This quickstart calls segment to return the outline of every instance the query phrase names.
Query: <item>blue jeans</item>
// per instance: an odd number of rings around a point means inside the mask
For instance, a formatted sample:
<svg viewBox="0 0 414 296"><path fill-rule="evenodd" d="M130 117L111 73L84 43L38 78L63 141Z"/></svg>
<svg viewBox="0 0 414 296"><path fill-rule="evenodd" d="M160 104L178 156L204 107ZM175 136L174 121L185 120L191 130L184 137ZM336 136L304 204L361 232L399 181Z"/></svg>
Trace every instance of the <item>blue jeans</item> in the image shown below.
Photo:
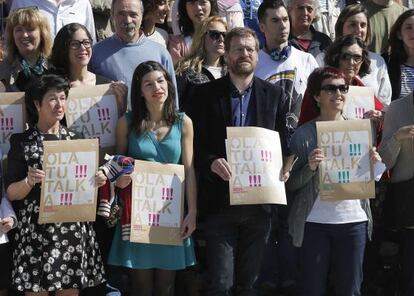
<svg viewBox="0 0 414 296"><path fill-rule="evenodd" d="M208 281L205 295L254 295L254 291L253 286L258 277L267 240L270 232L271 218L270 213L264 210L262 206L251 205L253 206L233 206L222 211L218 214L208 216L205 223L206 241L206 259L208 267Z"/></svg>
<svg viewBox="0 0 414 296"><path fill-rule="evenodd" d="M328 281L328 274L331 274L334 283L336 296L360 296L363 277L363 261L367 235L367 222L363 222L340 224L323 224L306 222L304 238L302 248L303 263L302 270L302 295L311 296L320 296L325 295Z"/></svg>

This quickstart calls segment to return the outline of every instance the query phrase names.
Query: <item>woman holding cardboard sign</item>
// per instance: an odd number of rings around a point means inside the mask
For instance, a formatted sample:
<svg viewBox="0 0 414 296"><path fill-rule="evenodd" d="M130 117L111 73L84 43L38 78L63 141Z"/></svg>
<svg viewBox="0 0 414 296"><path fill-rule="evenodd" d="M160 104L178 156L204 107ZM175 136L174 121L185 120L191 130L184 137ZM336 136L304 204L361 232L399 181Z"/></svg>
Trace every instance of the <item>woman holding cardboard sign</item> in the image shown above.
<svg viewBox="0 0 414 296"><path fill-rule="evenodd" d="M152 61L148 61L141 64L136 68L132 78L131 99L132 111L126 113L124 117L119 119L117 129L117 149L119 154L127 155L136 159L166 163L183 163L185 171L185 186L188 211L182 224L182 230L183 246L172 246L153 244L132 243L122 238L128 239L130 227L127 223L122 225L117 225L108 262L111 265L129 267L132 285L130 295L158 295L173 295L174 287L175 271L195 264L195 258L193 244L190 236L195 229L196 217L196 184L193 163L193 129L191 120L183 113L177 113L174 104L175 90L168 74L160 64ZM127 174L118 178L116 186L130 190L131 177Z"/></svg>
<svg viewBox="0 0 414 296"><path fill-rule="evenodd" d="M314 108L316 115L297 129L291 141L291 150L298 158L294 165L289 179L286 184L287 189L294 192L295 196L289 216L289 231L293 238L293 244L303 249L303 295L309 296L316 295L324 295L327 283L328 273L332 272L337 296L359 295L363 276L362 265L367 234L370 233L372 220L368 200L321 201L319 191L319 179L318 166L324 159L323 150L317 147L317 140L316 121L323 121L344 120L342 112L348 87L344 73L335 68L326 67L317 69L309 76L307 90L313 99ZM380 161L379 155L373 147L370 156L372 162Z"/></svg>
<svg viewBox="0 0 414 296"><path fill-rule="evenodd" d="M111 83L111 88L117 100L118 110L119 117L124 114L127 106L126 99L128 91L126 84L121 81L112 82L108 79L88 71L87 67L92 56L92 37L86 27L77 23L71 23L62 27L57 34L54 41L50 61L53 66L62 70L68 77L70 79L71 87L76 87L84 85L95 85Z"/></svg>
<svg viewBox="0 0 414 296"><path fill-rule="evenodd" d="M46 295L53 291L58 295L79 295L80 288L95 286L105 281L104 277L103 264L92 224L87 222L38 224L40 197L40 184L46 173L41 169L43 154L43 141L50 140L61 140L80 139L80 135L59 124L64 115L66 98L69 90L69 82L62 77L52 74L45 74L29 87L26 93L26 99L33 102L36 109L37 124L20 134L13 134L10 139L11 147L8 156L8 171L5 182L8 197L14 204L18 220L17 229L14 238L15 249L13 255L14 267L12 277L12 285L16 290L25 292L25 295ZM100 171L96 176L95 181L98 186L103 185L106 178Z"/></svg>

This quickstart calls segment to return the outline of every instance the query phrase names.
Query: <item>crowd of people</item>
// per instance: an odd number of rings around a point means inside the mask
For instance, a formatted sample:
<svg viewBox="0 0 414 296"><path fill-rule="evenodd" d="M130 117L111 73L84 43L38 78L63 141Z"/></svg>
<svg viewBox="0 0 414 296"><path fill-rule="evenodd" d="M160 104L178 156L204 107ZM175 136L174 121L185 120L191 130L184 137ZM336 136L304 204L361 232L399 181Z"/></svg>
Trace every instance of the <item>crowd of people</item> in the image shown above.
<svg viewBox="0 0 414 296"><path fill-rule="evenodd" d="M376 0L352 1L330 0L106 0L0 0L2 18L0 76L0 106L4 92L24 92L26 130L10 136L9 151L0 151L0 259L0 296L14 295L39 296L115 295L170 296L224 295L347 296L414 296L414 10L410 1ZM108 84L117 104L116 155L122 158L183 165L185 173L185 212L180 228L183 244L179 246L130 242L131 218L131 170L112 180L103 162L94 176L99 198L108 197L114 189L123 206L114 226L99 214L94 222L38 224L42 180L46 177L43 165L43 141L82 139L86 136L66 127L65 111L69 89ZM342 114L350 86L373 88L374 107L362 116L371 121L373 138L369 158L372 165L385 164L386 170L376 185L375 199L323 200L320 193L319 167L326 157L317 140L317 122L350 120ZM285 184L288 205L230 205L229 182L233 174L226 152L227 127L249 127L262 127L279 133L284 166L278 178ZM102 208L113 210L109 203Z"/></svg>

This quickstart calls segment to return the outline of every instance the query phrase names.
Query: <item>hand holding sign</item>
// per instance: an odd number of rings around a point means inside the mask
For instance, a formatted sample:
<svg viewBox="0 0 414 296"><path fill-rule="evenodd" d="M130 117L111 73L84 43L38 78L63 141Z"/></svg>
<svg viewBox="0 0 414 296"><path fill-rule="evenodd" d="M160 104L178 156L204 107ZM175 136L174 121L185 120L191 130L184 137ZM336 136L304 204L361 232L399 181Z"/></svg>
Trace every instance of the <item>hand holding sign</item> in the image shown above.
<svg viewBox="0 0 414 296"><path fill-rule="evenodd" d="M95 183L97 187L99 187L103 186L106 182L107 178L105 174L101 171L103 170L98 170L98 171L95 175Z"/></svg>
<svg viewBox="0 0 414 296"><path fill-rule="evenodd" d="M324 155L322 149L318 148L315 148L309 155L308 159L309 161L309 166L312 171L315 171L318 167L321 161L324 160Z"/></svg>
<svg viewBox="0 0 414 296"><path fill-rule="evenodd" d="M376 151L376 147L372 147L370 150L370 160L372 165L373 163L373 165L378 162L382 162L382 159L378 152Z"/></svg>
<svg viewBox="0 0 414 296"><path fill-rule="evenodd" d="M229 181L232 175L230 166L225 158L219 158L215 160L214 160L211 165L211 171L219 176L225 181Z"/></svg>
<svg viewBox="0 0 414 296"><path fill-rule="evenodd" d="M37 169L34 168L29 166L28 169L27 177L27 181L28 185L32 187L37 183L41 183L45 176L45 172L43 170Z"/></svg>

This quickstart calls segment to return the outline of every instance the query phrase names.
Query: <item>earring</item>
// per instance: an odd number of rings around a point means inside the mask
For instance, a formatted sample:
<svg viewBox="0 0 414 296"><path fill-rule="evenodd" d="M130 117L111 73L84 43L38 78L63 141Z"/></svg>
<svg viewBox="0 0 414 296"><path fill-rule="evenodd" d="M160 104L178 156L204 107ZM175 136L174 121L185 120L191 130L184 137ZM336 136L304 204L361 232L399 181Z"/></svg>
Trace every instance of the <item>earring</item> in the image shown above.
<svg viewBox="0 0 414 296"><path fill-rule="evenodd" d="M319 109L320 107L320 102L318 101L316 101L316 104Z"/></svg>

